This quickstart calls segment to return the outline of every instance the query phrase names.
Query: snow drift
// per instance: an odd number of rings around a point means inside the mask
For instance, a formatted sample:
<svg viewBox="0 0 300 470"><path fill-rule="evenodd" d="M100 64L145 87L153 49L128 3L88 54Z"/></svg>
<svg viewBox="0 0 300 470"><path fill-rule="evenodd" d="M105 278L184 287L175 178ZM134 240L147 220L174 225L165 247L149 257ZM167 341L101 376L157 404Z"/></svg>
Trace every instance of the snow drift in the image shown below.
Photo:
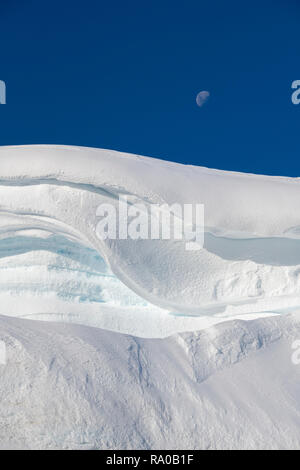
<svg viewBox="0 0 300 470"><path fill-rule="evenodd" d="M252 175L182 165L150 158L97 149L55 146L0 147L0 300L1 314L78 322L145 336L165 336L177 331L192 330L241 315L245 318L297 309L300 305L300 184L298 179ZM190 252L186 251L184 242L171 240L110 240L100 241L96 235L96 210L101 202L117 203L119 195L133 195L145 204L205 204L205 235L204 250Z"/></svg>
<svg viewBox="0 0 300 470"><path fill-rule="evenodd" d="M300 184L298 179L241 174L182 165L160 160L97 149L49 146L0 147L0 315L0 340L6 349L6 364L0 364L0 448L23 449L295 449L300 445L299 367L291 361L292 345L300 336L299 308L300 304ZM205 204L205 228L204 249L186 252L184 240L99 240L96 233L98 205L109 202L117 207L119 195L133 196L144 204Z"/></svg>
<svg viewBox="0 0 300 470"><path fill-rule="evenodd" d="M175 335L166 339L143 339L90 327L33 321L0 316L0 339L7 344L7 364L0 367L0 449L219 449L300 449L300 406L299 383L300 365L296 366L291 363L291 343L300 336L300 316L292 315L247 322L227 322L201 332Z"/></svg>

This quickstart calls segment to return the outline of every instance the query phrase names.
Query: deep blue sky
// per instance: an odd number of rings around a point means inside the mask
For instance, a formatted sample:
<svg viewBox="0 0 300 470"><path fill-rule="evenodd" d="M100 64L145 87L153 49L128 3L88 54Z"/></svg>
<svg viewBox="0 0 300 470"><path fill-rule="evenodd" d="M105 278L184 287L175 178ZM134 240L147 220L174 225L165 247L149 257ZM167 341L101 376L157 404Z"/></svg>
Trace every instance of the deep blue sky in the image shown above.
<svg viewBox="0 0 300 470"><path fill-rule="evenodd" d="M0 105L0 145L45 143L80 145L107 148L163 158L174 161L249 172L300 176L300 107L291 103L291 82L300 78L300 2L295 0L225 1L136 1L0 0L0 79L7 83L7 105ZM195 96L201 90L211 91L210 101L202 108L196 107Z"/></svg>

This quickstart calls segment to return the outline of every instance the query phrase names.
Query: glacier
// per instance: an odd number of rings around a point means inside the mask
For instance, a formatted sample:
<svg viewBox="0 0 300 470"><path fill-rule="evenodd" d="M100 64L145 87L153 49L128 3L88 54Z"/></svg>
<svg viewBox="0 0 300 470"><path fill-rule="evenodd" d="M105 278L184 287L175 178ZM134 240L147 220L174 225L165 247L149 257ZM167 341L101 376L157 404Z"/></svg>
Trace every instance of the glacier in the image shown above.
<svg viewBox="0 0 300 470"><path fill-rule="evenodd" d="M157 159L107 150L66 146L35 145L0 147L0 343L6 350L0 361L0 449L298 449L300 444L299 364L292 361L300 336L300 180L296 178L244 174L179 164ZM127 195L149 207L154 204L204 204L204 249L187 252L184 240L100 240L96 233L98 205L110 203L117 209L119 198Z"/></svg>
<svg viewBox="0 0 300 470"><path fill-rule="evenodd" d="M298 178L276 177L237 173L179 164L152 158L104 150L78 147L37 145L39 146L0 147L0 301L2 314L49 320L74 322L142 336L162 337L181 331L194 331L227 320L241 318L246 319L295 311L300 307L300 218L299 214L300 184ZM96 213L98 205L105 202L117 205L119 196L127 194L146 204L203 204L205 212L204 248L198 251L187 252L183 240L98 240L95 229L97 222Z"/></svg>
<svg viewBox="0 0 300 470"><path fill-rule="evenodd" d="M300 402L299 385L300 365L294 366L290 359L292 342L300 335L300 317L295 314L250 321L231 321L197 332L176 334L164 339L142 338L80 325L51 322L43 322L0 316L0 340L6 341L8 361L6 366L0 366L0 449L121 449L125 450L140 449L190 449L300 449Z"/></svg>

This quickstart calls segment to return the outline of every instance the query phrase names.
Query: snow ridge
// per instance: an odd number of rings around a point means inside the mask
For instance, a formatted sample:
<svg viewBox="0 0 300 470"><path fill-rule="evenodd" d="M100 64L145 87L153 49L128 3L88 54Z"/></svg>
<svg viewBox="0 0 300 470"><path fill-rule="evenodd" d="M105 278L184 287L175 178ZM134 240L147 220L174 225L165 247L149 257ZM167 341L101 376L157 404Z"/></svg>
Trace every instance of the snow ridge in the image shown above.
<svg viewBox="0 0 300 470"><path fill-rule="evenodd" d="M300 308L300 217L298 208L300 203L300 185L298 179L243 174L182 165L150 158L97 149L59 146L0 147L0 238L1 314L30 316L38 318L78 322L144 336L165 336L176 331L193 330L231 318L277 314ZM146 204L156 203L205 204L205 248L195 252L186 252L184 242L168 240L99 240L95 234L97 206L105 201L117 205L119 195L130 194ZM142 321L151 315L147 325L157 324L146 331Z"/></svg>

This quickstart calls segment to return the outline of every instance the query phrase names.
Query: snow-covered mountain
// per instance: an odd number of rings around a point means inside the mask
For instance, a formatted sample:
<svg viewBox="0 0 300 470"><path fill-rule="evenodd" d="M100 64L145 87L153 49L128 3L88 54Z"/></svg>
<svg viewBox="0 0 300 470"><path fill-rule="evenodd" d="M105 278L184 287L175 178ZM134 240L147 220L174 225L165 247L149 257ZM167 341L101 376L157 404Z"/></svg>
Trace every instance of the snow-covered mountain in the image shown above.
<svg viewBox="0 0 300 470"><path fill-rule="evenodd" d="M5 317L0 317L0 338L6 342L8 361L6 366L0 366L0 448L63 449L294 449L300 448L300 366L293 365L291 344L300 334L300 316L289 315L264 320L227 322L201 332L174 335L166 339L144 339L85 326L34 321Z"/></svg>
<svg viewBox="0 0 300 470"><path fill-rule="evenodd" d="M147 336L165 336L174 332L198 328L241 315L259 316L265 312L281 312L300 306L300 228L300 185L298 179L249 175L181 165L155 159L102 150L75 147L29 146L29 147L0 147L0 281L0 313L21 316L30 316L68 320L140 335L145 335L144 318L147 324ZM205 204L205 228L204 250L186 252L184 241L164 240L99 240L96 233L97 219L97 207L102 203L117 204L119 195L132 195L144 204L169 203Z"/></svg>
<svg viewBox="0 0 300 470"><path fill-rule="evenodd" d="M7 365L0 365L0 447L59 448L296 448L299 444L299 367L291 362L292 343L300 337L300 183L298 179L243 174L177 164L161 160L98 149L56 146L0 147L0 316L0 338L7 346ZM99 204L110 204L118 211L119 197L128 196L148 207L154 204L204 204L204 248L187 252L184 240L165 240L99 239L96 232Z"/></svg>

